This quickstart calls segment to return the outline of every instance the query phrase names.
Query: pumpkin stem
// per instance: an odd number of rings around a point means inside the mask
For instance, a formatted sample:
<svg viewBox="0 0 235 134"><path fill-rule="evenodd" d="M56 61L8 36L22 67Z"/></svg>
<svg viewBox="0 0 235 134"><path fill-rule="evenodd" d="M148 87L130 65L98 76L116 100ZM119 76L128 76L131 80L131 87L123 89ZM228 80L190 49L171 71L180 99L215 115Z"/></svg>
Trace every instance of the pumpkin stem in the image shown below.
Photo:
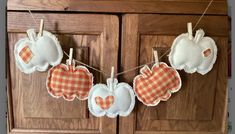
<svg viewBox="0 0 235 134"><path fill-rule="evenodd" d="M154 57L155 63L157 66L158 67L159 67L159 63L158 54L157 50L153 50Z"/></svg>
<svg viewBox="0 0 235 134"><path fill-rule="evenodd" d="M28 38L31 39L29 40L35 42L36 38L36 34L34 29L30 29L28 30L27 31Z"/></svg>
<svg viewBox="0 0 235 134"><path fill-rule="evenodd" d="M200 29L196 31L196 36L195 34L194 42L197 44L201 39L202 41L203 36L204 38L205 32L201 29Z"/></svg>
<svg viewBox="0 0 235 134"><path fill-rule="evenodd" d="M141 71L141 75L142 73L144 77L147 77L152 75L152 71L150 69L146 64L142 69L141 67L140 73Z"/></svg>

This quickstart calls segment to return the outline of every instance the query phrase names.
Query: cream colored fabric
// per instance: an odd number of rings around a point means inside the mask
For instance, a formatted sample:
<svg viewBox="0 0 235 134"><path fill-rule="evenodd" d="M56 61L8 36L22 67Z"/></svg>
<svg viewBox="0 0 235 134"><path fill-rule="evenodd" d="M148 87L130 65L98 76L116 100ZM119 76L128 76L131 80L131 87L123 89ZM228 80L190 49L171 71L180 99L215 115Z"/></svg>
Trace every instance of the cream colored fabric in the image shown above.
<svg viewBox="0 0 235 134"><path fill-rule="evenodd" d="M107 85L103 84L96 84L96 85L92 87L91 91L89 92L88 99L88 104L89 110L94 116L99 117L106 115L109 117L114 118L118 115L123 116L128 116L132 111L134 107L135 103L135 95L131 86L126 83L118 83L117 78L116 80L115 78L113 83L111 78L110 78L108 79L107 80ZM96 104L95 99L96 97L100 97L104 99L108 96L113 96L114 98L114 102L111 106L111 107L105 110L100 107L100 106Z"/></svg>
<svg viewBox="0 0 235 134"><path fill-rule="evenodd" d="M171 51L169 55L169 60L172 67L179 70L183 69L188 73L192 73L197 72L203 75L207 73L212 69L217 57L217 47L214 40L212 38L208 37L204 37L204 33L205 34L203 30L198 30L196 33L195 37L191 40L189 38L188 34L186 33L180 35L175 39L171 48Z"/></svg>
<svg viewBox="0 0 235 134"><path fill-rule="evenodd" d="M55 35L47 31L43 31L43 36L39 37L37 37L34 29L29 29L28 31L27 29L28 38L23 38L21 39L15 44L14 53L17 67L23 72L28 74L37 71L46 71L49 65L55 66L59 64L61 61L63 56L63 52L62 50L59 42ZM20 51L26 46L28 46L32 52L33 53L33 57L31 59L28 63L25 63L19 55Z"/></svg>

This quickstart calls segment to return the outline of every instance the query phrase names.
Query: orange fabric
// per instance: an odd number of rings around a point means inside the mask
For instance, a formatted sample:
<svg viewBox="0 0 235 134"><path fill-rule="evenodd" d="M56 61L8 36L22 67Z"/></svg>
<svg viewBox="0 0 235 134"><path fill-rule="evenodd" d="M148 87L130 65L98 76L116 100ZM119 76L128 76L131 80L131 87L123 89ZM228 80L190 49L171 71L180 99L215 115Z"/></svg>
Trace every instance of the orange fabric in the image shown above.
<svg viewBox="0 0 235 134"><path fill-rule="evenodd" d="M208 57L212 52L211 53L211 49L205 49L207 50L203 51L204 57Z"/></svg>
<svg viewBox="0 0 235 134"><path fill-rule="evenodd" d="M29 63L29 62L32 58L33 57L33 53L32 52L28 46L26 46L20 51L19 55L21 58L26 64Z"/></svg>
<svg viewBox="0 0 235 134"><path fill-rule="evenodd" d="M92 75L87 69L83 68L74 68L73 66L69 66L69 68L65 65L63 64L61 64L57 66L51 69L50 68L47 86L48 88L48 92L52 94L54 96L59 97L63 96L66 100L72 100L76 97L78 97L80 99L86 99L88 96L88 94L93 84L93 77Z"/></svg>
<svg viewBox="0 0 235 134"><path fill-rule="evenodd" d="M99 96L97 96L96 98L95 96L95 101L98 106L100 106L100 108L103 108L101 109L106 110L110 108L114 102L114 96L108 96L104 99Z"/></svg>
<svg viewBox="0 0 235 134"><path fill-rule="evenodd" d="M170 68L165 64L160 64L158 68L155 64L152 69L151 71L146 65L145 67L141 69L141 74L137 76L136 77L134 80L134 89L139 99L146 104L154 105L154 104L160 100L166 100L172 95L168 92L171 91L173 91L179 89L181 85L181 80L176 70L172 68Z"/></svg>

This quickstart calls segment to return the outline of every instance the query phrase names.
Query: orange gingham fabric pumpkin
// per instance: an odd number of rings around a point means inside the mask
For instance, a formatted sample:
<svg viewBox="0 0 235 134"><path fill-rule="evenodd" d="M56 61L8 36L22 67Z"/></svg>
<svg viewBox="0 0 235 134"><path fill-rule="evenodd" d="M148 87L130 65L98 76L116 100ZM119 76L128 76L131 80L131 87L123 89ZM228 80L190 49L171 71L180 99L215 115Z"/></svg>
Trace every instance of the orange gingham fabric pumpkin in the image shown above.
<svg viewBox="0 0 235 134"><path fill-rule="evenodd" d="M136 76L133 83L134 83L133 87L138 99L144 104L148 106L156 106L161 100L165 101L169 99L171 95L171 93L177 92L181 87L181 79L177 71L166 64L162 62L160 62L159 66L155 63L150 71L150 69L147 65L142 68L141 68L140 72L141 74Z"/></svg>
<svg viewBox="0 0 235 134"><path fill-rule="evenodd" d="M90 90L93 85L93 76L86 67L82 66L79 66L75 67L75 65L74 61L72 65L70 65L60 64L50 69L48 74L47 83L47 88L50 95L57 98L63 97L65 100L72 101L76 97L81 100L83 100L87 99L88 95Z"/></svg>

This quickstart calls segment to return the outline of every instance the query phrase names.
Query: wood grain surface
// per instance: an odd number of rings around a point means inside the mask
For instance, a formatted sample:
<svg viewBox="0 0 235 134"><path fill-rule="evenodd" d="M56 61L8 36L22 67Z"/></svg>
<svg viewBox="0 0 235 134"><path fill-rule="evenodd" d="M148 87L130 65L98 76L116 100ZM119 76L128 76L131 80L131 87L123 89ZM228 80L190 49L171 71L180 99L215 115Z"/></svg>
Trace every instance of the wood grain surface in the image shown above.
<svg viewBox="0 0 235 134"><path fill-rule="evenodd" d="M26 11L29 9L39 11L64 11L68 12L73 11L78 12L76 11L83 12L95 12L118 13L150 13L185 14L202 14L209 2L209 0L61 0L57 1L51 0L8 0L7 6L8 10L21 10ZM206 14L214 14L227 15L227 4L226 0L214 0L214 1L208 10Z"/></svg>
<svg viewBox="0 0 235 134"><path fill-rule="evenodd" d="M226 17L218 16L208 16L198 25L205 30L206 34L212 37L216 43L219 51L217 60L212 70L207 74L203 76L196 73L192 74L188 74L183 71L179 71L183 85L179 92L175 93L167 102L161 102L157 107L148 107L139 102L136 105L134 112L127 118L120 118L119 129L120 133L125 133L126 129L130 133L146 134L149 133L169 134L184 133L191 134L198 133L202 134L203 133L207 134L212 133L225 133L226 129L224 125L226 121L227 99L227 48L228 43L227 30L227 21ZM194 21L197 17L193 15L179 15L175 16L171 15L137 14L130 15L125 15L122 20L123 24L122 39L122 71L135 66L144 64L152 61L152 47L160 51L159 57L170 48L173 41L178 34L187 31L186 26L187 22L190 20ZM123 75L121 79L124 81L132 82L134 76L138 74L138 70ZM160 61L163 61L169 64L168 59L166 54ZM217 29L212 30L214 20L217 20ZM128 122L129 126L125 126Z"/></svg>
<svg viewBox="0 0 235 134"><path fill-rule="evenodd" d="M82 101L76 100L72 102L64 101L62 98L58 99L53 98L47 93L46 86L46 82L47 72L38 72L28 75L21 72L15 65L14 50L14 45L20 38L27 37L26 33L25 33L28 28L38 28L31 25L35 24L30 19L28 13L10 12L8 15L8 45L7 45L9 53L9 81L8 90L10 102L9 104L11 112L10 119L10 133L89 133L105 133L116 134L116 119L100 118L96 118L89 113L87 106L87 101ZM117 68L119 28L119 22L117 17L112 15L89 15L79 14L75 15L61 14L44 14L38 13L33 15L39 20L39 18L43 18L45 23L45 30L51 31L56 34L61 43L62 49L68 53L69 48L73 47L75 51L74 54L74 58L109 73L112 65ZM95 78L95 83L104 82L108 76L95 72L91 70ZM68 57L64 56L63 63ZM92 27L97 27L93 29Z"/></svg>
<svg viewBox="0 0 235 134"><path fill-rule="evenodd" d="M114 134L118 133L123 134L225 134L227 129L226 123L227 119L227 57L228 33L227 0L215 0L210 7L196 29L202 28L206 32L206 36L211 36L215 41L219 50L216 62L212 70L207 74L203 76L196 73L192 74L188 74L183 71L179 71L183 85L179 92L173 94L168 102L161 102L157 107L147 107L137 101L133 112L127 117L120 117L113 119L105 117L97 118L90 114L87 108L87 102L76 100L72 102L67 102L62 99L54 99L48 94L45 86L46 72L38 72L28 75L21 73L15 64L14 51L14 45L20 38L27 37L26 30L30 28L34 28L38 31L40 19L44 19L45 29L55 34L58 38L64 51L68 52L70 47L75 48L74 56L75 58L104 71L109 74L112 66L115 66L115 72L121 72L152 60L152 48L157 49L160 56L170 48L172 43L176 36L187 31L186 23L191 21L194 26L210 0L61 0L57 1L51 0L8 0L7 26L8 38L7 50L8 54L7 70L8 74L8 128L10 134L50 134L54 133L69 134ZM139 70L134 70L118 77L120 82L128 82L131 86L134 77L139 74ZM103 75L96 71L89 69L93 74L95 83L105 83L108 76ZM28 9L32 10L34 16L37 22L35 23L28 12ZM168 57L164 56L160 61L164 61L169 65ZM65 55L62 62L68 58Z"/></svg>

